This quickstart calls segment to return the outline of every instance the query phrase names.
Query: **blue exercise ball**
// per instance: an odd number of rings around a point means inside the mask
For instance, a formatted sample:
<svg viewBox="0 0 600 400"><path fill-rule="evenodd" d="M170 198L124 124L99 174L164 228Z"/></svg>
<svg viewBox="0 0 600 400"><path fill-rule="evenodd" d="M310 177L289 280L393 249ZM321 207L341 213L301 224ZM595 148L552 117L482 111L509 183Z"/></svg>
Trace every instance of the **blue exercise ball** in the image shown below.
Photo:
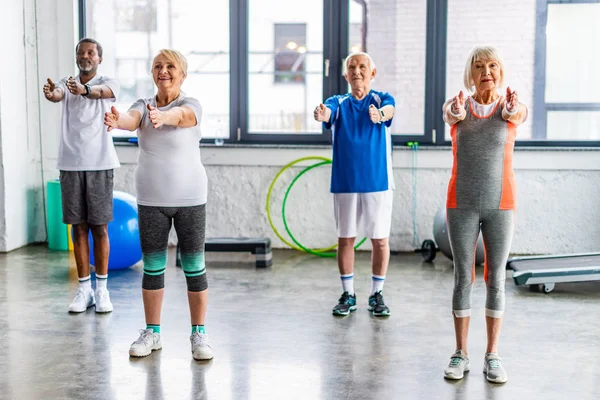
<svg viewBox="0 0 600 400"><path fill-rule="evenodd" d="M141 246L139 236L139 231L137 205L136 198L130 194L118 191L114 191L113 196L113 220L108 225L108 233L110 245L110 251L108 265L108 270L116 270L128 268L141 261L142 257ZM95 265L93 249L93 238L90 230L89 238L90 248L90 264Z"/></svg>

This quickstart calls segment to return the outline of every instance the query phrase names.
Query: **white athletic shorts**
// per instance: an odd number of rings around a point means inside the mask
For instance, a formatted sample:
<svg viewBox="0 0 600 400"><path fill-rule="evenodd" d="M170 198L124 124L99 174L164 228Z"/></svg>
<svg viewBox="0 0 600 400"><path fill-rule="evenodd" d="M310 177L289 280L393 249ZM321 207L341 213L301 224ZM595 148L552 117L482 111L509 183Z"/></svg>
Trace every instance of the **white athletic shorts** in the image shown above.
<svg viewBox="0 0 600 400"><path fill-rule="evenodd" d="M394 190L387 190L387 191L364 193L334 193L334 210L338 237L343 238L348 238L357 237L359 231L362 227L363 235L371 239L381 239L389 237L391 228L393 198Z"/></svg>

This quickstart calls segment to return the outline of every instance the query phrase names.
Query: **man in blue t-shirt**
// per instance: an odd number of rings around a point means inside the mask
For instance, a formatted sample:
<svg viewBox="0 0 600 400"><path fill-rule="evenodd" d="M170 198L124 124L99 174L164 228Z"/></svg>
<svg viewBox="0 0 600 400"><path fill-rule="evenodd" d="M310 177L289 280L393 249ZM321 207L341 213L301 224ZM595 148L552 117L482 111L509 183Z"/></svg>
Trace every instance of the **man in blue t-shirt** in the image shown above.
<svg viewBox="0 0 600 400"><path fill-rule="evenodd" d="M374 62L368 54L360 52L349 55L345 61L345 77L351 87L350 93L330 97L314 110L314 119L333 131L333 151L331 189L334 199L334 208L338 238L338 263L343 289L343 293L333 311L334 315L347 315L357 308L353 285L354 255L354 243L361 223L365 234L372 242L372 282L368 309L376 316L390 316L390 311L383 301L382 291L389 260L389 237L391 225L394 183L392 171L391 136L389 130L395 110L395 99L388 93L371 90L371 82L376 74Z"/></svg>

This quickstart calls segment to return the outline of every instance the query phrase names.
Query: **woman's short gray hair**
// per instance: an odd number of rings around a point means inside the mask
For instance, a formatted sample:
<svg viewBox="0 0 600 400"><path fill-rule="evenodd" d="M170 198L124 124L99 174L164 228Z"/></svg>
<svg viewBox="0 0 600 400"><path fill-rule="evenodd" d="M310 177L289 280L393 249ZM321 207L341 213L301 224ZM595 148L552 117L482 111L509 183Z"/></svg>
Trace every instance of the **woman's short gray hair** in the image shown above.
<svg viewBox="0 0 600 400"><path fill-rule="evenodd" d="M474 81L472 75L472 66L477 61L486 61L493 60L497 61L500 67L500 87L503 86L505 74L504 73L504 68L503 61L498 50L493 46L476 46L471 52L466 63L464 73L464 85L470 92L474 92Z"/></svg>
<svg viewBox="0 0 600 400"><path fill-rule="evenodd" d="M372 58L368 53L364 52L354 52L356 53L352 53L346 57L344 64L344 75L348 70L348 65L351 59L355 57L362 56L364 56L368 58L369 62L369 66L371 70L375 69L375 64Z"/></svg>

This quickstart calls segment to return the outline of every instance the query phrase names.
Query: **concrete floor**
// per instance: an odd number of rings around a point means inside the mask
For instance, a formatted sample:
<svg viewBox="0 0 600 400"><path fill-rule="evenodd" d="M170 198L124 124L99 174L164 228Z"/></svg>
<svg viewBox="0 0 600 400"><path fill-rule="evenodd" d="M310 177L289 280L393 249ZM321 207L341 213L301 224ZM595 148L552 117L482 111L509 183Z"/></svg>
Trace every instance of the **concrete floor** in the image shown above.
<svg viewBox="0 0 600 400"><path fill-rule="evenodd" d="M189 319L184 276L171 257L166 276L166 293L162 321L163 349L144 359L129 359L128 348L144 324L141 296L141 267L109 272L109 288L116 311L107 315L96 315L93 308L79 315L69 315L66 310L78 284L73 258L67 253L51 252L38 245L0 255L0 399L420 399L598 399L600 391L600 282L558 285L551 294L534 293L507 280L507 310L500 349L510 379L502 386L487 383L481 371L485 344L484 315L484 291L480 267L474 291L470 347L472 370L462 382L444 381L443 372L455 347L450 307L453 278L451 263L440 254L434 264L421 264L419 255L393 255L383 294L393 314L388 320L370 317L366 305L370 281L369 253L358 254L355 284L360 308L348 318L333 317L330 311L341 293L335 261L288 251L275 251L273 268L257 271L249 256L210 253L208 259L210 299L207 329L216 358L209 362L194 362L189 347Z"/></svg>

